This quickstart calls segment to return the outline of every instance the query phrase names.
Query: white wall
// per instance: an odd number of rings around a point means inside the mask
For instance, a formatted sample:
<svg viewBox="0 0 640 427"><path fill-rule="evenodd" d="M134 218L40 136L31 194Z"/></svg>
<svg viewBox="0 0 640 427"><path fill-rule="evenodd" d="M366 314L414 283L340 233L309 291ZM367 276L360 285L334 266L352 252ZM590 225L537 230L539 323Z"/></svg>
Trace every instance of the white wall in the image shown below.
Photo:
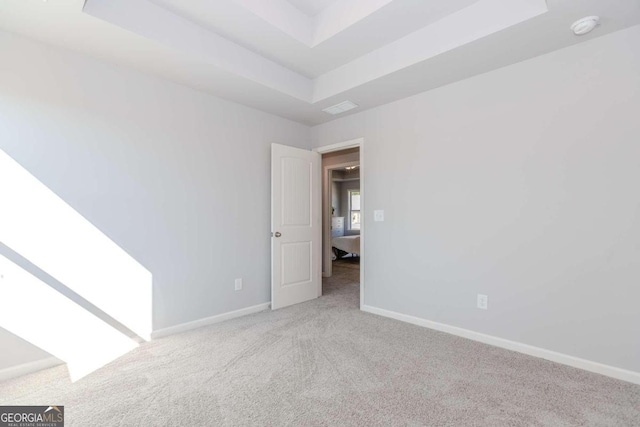
<svg viewBox="0 0 640 427"><path fill-rule="evenodd" d="M6 33L0 33L1 64L0 69L0 147L112 239L153 274L154 330L270 301L270 146L272 142L308 148L309 127L228 102L166 81L32 42ZM234 278L244 278L244 290L234 292ZM6 334L0 331L0 347L4 351ZM229 186L229 178L237 175L242 177Z"/></svg>
<svg viewBox="0 0 640 427"><path fill-rule="evenodd" d="M640 181L640 27L635 27L313 128L314 147L357 138L365 137L366 211L365 304L448 324L635 371L640 371L640 193L637 188ZM489 294L489 311L475 308L477 293ZM374 209L385 209L385 222L373 222Z"/></svg>

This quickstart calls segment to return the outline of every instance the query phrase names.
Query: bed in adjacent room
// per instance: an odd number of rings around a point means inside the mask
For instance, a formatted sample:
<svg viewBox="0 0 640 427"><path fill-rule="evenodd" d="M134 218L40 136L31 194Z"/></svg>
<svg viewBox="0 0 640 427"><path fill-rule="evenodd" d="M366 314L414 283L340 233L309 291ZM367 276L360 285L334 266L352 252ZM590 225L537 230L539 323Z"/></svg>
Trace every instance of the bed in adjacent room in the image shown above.
<svg viewBox="0 0 640 427"><path fill-rule="evenodd" d="M360 235L352 235L348 236L332 237L332 247L344 253L360 255Z"/></svg>

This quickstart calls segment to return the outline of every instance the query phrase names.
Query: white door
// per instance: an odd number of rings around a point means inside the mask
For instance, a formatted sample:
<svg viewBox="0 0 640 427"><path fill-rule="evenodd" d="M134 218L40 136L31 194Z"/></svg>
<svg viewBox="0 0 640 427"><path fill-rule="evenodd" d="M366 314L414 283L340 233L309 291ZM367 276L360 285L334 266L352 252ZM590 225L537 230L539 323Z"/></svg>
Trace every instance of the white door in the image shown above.
<svg viewBox="0 0 640 427"><path fill-rule="evenodd" d="M321 157L318 153L272 143L272 304L273 310L317 298L320 294L321 278L321 175L320 171Z"/></svg>

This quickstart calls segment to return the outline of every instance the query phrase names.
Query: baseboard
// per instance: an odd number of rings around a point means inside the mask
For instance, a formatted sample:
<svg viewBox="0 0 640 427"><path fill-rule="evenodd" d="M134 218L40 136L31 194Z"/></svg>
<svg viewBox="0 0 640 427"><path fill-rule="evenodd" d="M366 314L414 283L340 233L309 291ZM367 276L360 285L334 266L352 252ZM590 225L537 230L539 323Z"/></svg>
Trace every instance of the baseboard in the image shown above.
<svg viewBox="0 0 640 427"><path fill-rule="evenodd" d="M640 373L619 368L537 347L465 329L416 317L374 307L363 304L362 311L363 311L443 332L506 349L581 369L640 385Z"/></svg>
<svg viewBox="0 0 640 427"><path fill-rule="evenodd" d="M180 333L232 319L260 312L266 310L270 307L270 303L264 303L254 306L245 308L238 310L217 315L193 321L180 324L166 328L160 329L151 333L151 338L152 340Z"/></svg>
<svg viewBox="0 0 640 427"><path fill-rule="evenodd" d="M47 358L31 362L0 370L0 382L36 372L42 370L58 366L65 363L54 357L49 357Z"/></svg>

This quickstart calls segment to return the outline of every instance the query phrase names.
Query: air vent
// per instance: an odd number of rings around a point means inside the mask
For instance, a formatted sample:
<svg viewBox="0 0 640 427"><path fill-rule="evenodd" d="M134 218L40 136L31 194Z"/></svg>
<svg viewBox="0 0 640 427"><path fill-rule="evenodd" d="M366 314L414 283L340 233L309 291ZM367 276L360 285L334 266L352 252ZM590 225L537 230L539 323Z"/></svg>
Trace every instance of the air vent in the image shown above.
<svg viewBox="0 0 640 427"><path fill-rule="evenodd" d="M321 110L330 114L335 115L340 114L358 107L358 105L350 101L345 101L343 102L335 105Z"/></svg>

